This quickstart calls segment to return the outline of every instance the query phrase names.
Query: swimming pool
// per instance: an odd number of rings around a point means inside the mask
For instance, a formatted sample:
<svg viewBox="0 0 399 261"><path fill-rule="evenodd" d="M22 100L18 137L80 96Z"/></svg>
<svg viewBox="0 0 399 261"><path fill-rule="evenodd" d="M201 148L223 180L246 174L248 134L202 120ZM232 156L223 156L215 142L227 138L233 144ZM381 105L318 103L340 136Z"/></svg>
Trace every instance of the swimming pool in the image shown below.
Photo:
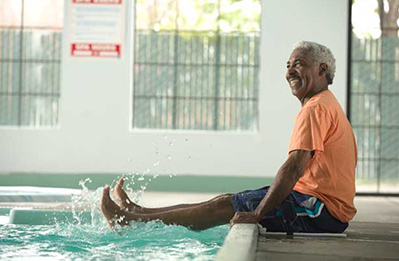
<svg viewBox="0 0 399 261"><path fill-rule="evenodd" d="M229 230L228 226L217 227L200 232L194 232L180 226L168 226L158 222L151 222L147 223L133 222L130 226L121 228L116 231L110 231L106 224L96 225L80 225L63 223L51 225L16 225L10 224L0 225L0 260L128 260L213 260L215 255L221 246Z"/></svg>
<svg viewBox="0 0 399 261"><path fill-rule="evenodd" d="M0 260L213 260L216 254L222 245L229 231L229 225L214 228L199 232L192 231L180 226L169 226L159 222L144 223L140 222L132 222L129 226L116 228L114 232L110 230L99 209L99 201L102 188L91 192L84 186L80 193L75 193L71 200L70 209L53 209L15 208L10 211L9 220L12 224L0 224ZM4 213L0 214L4 220Z"/></svg>

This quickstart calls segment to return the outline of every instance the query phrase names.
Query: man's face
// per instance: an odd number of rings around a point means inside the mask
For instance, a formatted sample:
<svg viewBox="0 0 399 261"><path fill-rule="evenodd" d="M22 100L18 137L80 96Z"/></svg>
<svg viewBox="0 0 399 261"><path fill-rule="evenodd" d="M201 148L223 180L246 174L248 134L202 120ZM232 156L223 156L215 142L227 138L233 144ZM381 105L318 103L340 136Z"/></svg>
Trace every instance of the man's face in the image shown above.
<svg viewBox="0 0 399 261"><path fill-rule="evenodd" d="M319 79L319 66L313 62L310 56L303 50L299 49L295 49L292 53L287 63L287 69L286 78L292 91L293 95L297 97L301 102L306 97L310 91L312 91L317 84Z"/></svg>

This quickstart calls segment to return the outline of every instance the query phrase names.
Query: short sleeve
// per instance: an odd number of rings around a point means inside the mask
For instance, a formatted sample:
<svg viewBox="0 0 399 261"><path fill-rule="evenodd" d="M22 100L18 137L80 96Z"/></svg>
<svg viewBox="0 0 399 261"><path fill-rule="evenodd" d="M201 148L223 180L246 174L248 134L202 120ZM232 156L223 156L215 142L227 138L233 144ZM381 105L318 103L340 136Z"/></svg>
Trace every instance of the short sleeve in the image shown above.
<svg viewBox="0 0 399 261"><path fill-rule="evenodd" d="M327 135L329 130L332 123L326 112L319 106L310 106L302 109L296 118L293 131L291 136L289 148L289 153L295 150L303 150L314 151L314 150L322 152L324 151L324 146Z"/></svg>

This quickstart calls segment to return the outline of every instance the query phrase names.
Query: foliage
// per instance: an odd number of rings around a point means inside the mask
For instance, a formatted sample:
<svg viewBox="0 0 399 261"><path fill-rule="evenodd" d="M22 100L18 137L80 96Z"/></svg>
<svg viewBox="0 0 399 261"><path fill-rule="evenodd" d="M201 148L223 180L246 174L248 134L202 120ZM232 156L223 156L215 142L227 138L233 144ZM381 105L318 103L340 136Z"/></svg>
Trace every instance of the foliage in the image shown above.
<svg viewBox="0 0 399 261"><path fill-rule="evenodd" d="M256 32L260 31L260 21L261 5L260 0L149 0L136 0L136 28L140 30L146 30L163 31L167 30L206 31L235 32L233 31L246 32Z"/></svg>

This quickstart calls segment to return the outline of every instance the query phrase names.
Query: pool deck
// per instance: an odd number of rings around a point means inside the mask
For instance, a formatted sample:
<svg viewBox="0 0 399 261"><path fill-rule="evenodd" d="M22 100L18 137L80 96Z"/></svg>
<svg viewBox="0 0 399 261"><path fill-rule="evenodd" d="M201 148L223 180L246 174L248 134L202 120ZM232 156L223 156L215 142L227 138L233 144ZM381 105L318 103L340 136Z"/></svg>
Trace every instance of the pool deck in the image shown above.
<svg viewBox="0 0 399 261"><path fill-rule="evenodd" d="M399 198L391 197L356 197L355 202L358 212L355 218L345 232L347 238L331 237L297 237L289 238L285 236L274 237L259 235L256 250L255 260L321 260L325 261L330 260L399 260Z"/></svg>
<svg viewBox="0 0 399 261"><path fill-rule="evenodd" d="M399 260L399 197L363 197L357 196L354 203L359 211L345 232L348 237L314 237L294 236L290 238L284 235L258 235L256 226L243 226L232 229L226 239L225 244L217 256L217 260L286 260L290 259L301 260L384 260ZM206 194L198 193L181 193L145 192L141 201L143 205L150 207L157 207L184 202L191 203L206 200L217 194L211 193ZM69 205L65 203L15 203L0 203L0 209L27 207L37 209L64 209Z"/></svg>
<svg viewBox="0 0 399 261"><path fill-rule="evenodd" d="M257 246L256 256L255 260L336 260L399 260L399 223L391 224L371 222L352 222L346 233L348 237L344 238L312 237L297 237L289 238L285 237L275 238L268 238L265 236L259 236Z"/></svg>

